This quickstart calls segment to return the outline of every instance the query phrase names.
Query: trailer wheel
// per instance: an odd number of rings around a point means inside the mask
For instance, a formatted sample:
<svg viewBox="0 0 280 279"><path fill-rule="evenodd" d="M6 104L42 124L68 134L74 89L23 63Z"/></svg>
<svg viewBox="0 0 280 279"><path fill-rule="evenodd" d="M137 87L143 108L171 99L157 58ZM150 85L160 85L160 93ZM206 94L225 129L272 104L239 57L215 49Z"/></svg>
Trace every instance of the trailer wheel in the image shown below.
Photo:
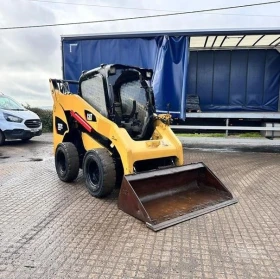
<svg viewBox="0 0 280 279"><path fill-rule="evenodd" d="M70 142L65 142L59 144L56 150L55 157L55 165L58 176L62 181L67 182L71 182L77 178L79 171L79 157L78 152L74 144Z"/></svg>
<svg viewBox="0 0 280 279"><path fill-rule="evenodd" d="M5 140L5 136L3 132L0 130L0 146L4 144Z"/></svg>
<svg viewBox="0 0 280 279"><path fill-rule="evenodd" d="M98 149L94 150L91 150L86 153L84 158L83 165L83 170L86 186L91 195L99 198L104 197L110 194L114 189L116 181L116 173L114 161L106 149Z"/></svg>

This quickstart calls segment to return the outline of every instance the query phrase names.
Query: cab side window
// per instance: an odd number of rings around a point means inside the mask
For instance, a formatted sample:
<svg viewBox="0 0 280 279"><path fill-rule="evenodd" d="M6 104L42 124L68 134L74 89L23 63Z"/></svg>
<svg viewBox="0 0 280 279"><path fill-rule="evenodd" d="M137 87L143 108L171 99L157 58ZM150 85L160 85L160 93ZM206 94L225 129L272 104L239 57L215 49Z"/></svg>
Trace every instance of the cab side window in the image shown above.
<svg viewBox="0 0 280 279"><path fill-rule="evenodd" d="M84 81L81 84L81 92L83 99L89 103L90 105L104 116L107 117L108 115L105 96L104 86L102 77L99 75L94 76L94 77Z"/></svg>

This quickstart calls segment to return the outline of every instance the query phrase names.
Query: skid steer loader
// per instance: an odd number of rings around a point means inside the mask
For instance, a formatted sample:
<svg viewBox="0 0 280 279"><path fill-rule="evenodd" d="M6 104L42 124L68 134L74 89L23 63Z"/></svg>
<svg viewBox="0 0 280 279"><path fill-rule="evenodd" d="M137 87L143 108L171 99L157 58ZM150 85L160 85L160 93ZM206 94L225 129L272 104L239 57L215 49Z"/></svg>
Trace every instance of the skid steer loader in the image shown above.
<svg viewBox="0 0 280 279"><path fill-rule="evenodd" d="M58 176L62 181L70 182L76 179L82 168L86 186L91 195L99 198L107 196L116 188L120 188L118 203L118 207L125 212L145 222L148 227L156 231L229 205L237 202L219 179L202 163L183 165L183 149L181 143L169 127L172 117L168 114L156 114L154 96L150 83L153 74L151 70L117 64L109 64L82 73L79 81L70 81L54 79L49 79L50 87L54 103L53 108L55 165ZM71 93L68 85L72 83L76 83L78 87L78 94Z"/></svg>

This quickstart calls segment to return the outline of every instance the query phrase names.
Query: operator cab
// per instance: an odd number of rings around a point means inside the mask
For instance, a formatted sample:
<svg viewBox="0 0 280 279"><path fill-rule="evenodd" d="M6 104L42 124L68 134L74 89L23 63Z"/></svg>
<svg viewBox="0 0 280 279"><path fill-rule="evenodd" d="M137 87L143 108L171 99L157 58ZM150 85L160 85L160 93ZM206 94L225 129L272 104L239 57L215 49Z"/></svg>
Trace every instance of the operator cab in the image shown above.
<svg viewBox="0 0 280 279"><path fill-rule="evenodd" d="M127 129L126 130L134 140L147 140L152 136L153 130L153 115L155 111L153 91L149 84L152 77L152 70L148 70L134 67L115 64L113 65L101 65L101 67L87 72L82 75L79 82L80 94L85 100L104 116L115 122L119 127Z"/></svg>

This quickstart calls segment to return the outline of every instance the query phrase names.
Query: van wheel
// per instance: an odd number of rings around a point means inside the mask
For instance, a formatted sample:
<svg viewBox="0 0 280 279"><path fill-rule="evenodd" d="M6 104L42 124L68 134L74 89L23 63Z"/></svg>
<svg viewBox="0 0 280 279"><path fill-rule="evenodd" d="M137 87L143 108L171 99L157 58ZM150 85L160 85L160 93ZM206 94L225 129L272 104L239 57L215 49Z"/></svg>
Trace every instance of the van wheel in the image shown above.
<svg viewBox="0 0 280 279"><path fill-rule="evenodd" d="M0 130L0 146L4 144L5 140L5 136L3 132Z"/></svg>
<svg viewBox="0 0 280 279"><path fill-rule="evenodd" d="M116 182L116 173L114 161L112 157L106 149L99 148L101 149L92 150L88 151L85 155L83 163L83 170L86 186L91 195L99 198L107 196L114 190Z"/></svg>
<svg viewBox="0 0 280 279"><path fill-rule="evenodd" d="M62 181L67 182L71 182L77 178L79 171L79 157L78 152L74 144L70 142L63 142L65 143L60 143L57 147L55 155L55 165L58 176Z"/></svg>

